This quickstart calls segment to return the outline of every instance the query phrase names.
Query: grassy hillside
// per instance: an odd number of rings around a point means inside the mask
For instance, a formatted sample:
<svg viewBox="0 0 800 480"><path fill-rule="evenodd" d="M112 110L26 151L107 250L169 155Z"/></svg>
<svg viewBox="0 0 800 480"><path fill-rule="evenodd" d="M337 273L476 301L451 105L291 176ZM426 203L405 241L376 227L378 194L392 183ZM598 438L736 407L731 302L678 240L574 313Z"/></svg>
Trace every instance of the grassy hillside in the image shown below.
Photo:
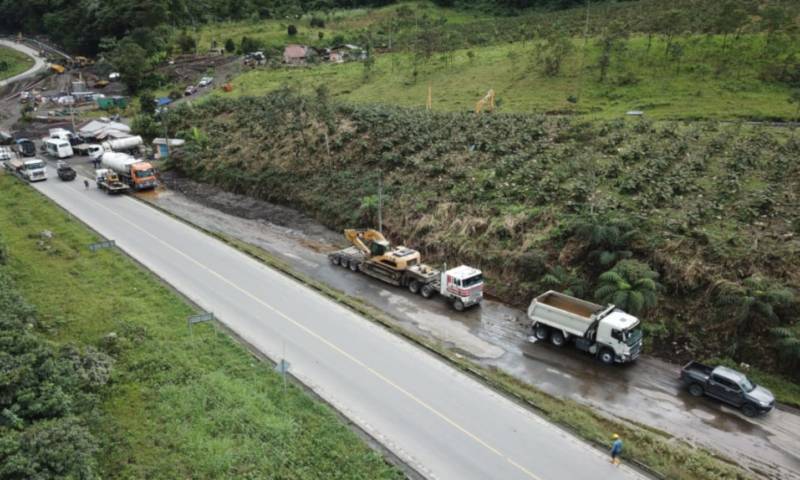
<svg viewBox="0 0 800 480"><path fill-rule="evenodd" d="M97 445L94 475L85 475L80 478L281 478L304 479L333 478L401 478L400 473L388 466L326 407L291 385L285 390L279 376L229 338L207 325L196 327L192 338L186 326L186 317L194 313L189 305L118 251L89 252L87 245L97 240L96 236L27 186L6 175L0 174L0 261L0 272L12 276L19 289L39 313L34 332L51 340L56 346L75 345L82 350L92 347L114 358L109 383L98 391L100 401L96 412L86 419ZM4 442L0 457L5 469L7 446ZM43 478L29 474L12 478ZM44 231L52 231L52 239L40 234Z"/></svg>
<svg viewBox="0 0 800 480"><path fill-rule="evenodd" d="M253 70L233 79L235 90L231 93L216 92L217 97L260 95L288 85L310 94L318 85L325 85L334 97L344 101L362 104L380 103L414 107L425 107L429 84L432 90L432 106L434 111L471 111L490 88L496 90L499 112L520 112L578 114L593 118L617 118L632 110L643 110L648 117L676 119L714 118L721 119L792 120L798 117L798 106L788 102L792 86L763 80L761 76L768 67L763 59L763 37L756 35L740 38L735 58L712 60L707 58L720 48L721 37L692 37L679 67L663 56L664 42L654 39L647 53L647 38L642 36L629 40L626 54L613 63L606 79L601 82L595 60L600 52L594 39L584 51L578 49L565 60L560 75L548 76L543 73L537 58L538 46L533 43L518 43L454 51L444 60L435 57L428 63L415 63L413 54L396 53L380 55L369 71L360 62L302 68L273 68Z"/></svg>
<svg viewBox="0 0 800 480"><path fill-rule="evenodd" d="M473 10L445 9L426 2L409 2L379 9L310 14L292 23L300 32L292 37L287 34L287 22L277 20L209 25L199 31L200 46L248 37L250 44L266 49L273 59L269 66L250 71L232 79L236 91L225 96L260 95L286 85L309 93L324 84L335 98L354 103L380 103L423 108L431 86L434 111L470 111L490 88L497 92L500 111L582 115L591 118L616 118L631 110L641 110L654 119L713 119L794 120L800 116L800 103L788 101L800 84L800 64L795 53L800 47L800 6L772 2L754 3L743 0L723 2L660 2L641 0L631 2L599 2L587 12L584 7L557 11L528 11L513 17L499 17ZM371 50L373 61L334 65L315 63L303 68L281 66L282 46L298 42L322 48L345 42L354 43Z"/></svg>
<svg viewBox="0 0 800 480"><path fill-rule="evenodd" d="M14 50L0 46L0 80L14 76L25 71L33 66L34 62L30 57Z"/></svg>
<svg viewBox="0 0 800 480"><path fill-rule="evenodd" d="M379 106L348 106L330 102L322 89L313 98L282 91L259 99L217 100L177 111L169 120L190 140L188 151L174 163L192 177L307 211L332 228L375 225L377 177L382 170L386 189L385 227L395 241L418 247L430 261L463 262L480 266L488 275L490 292L521 306L546 288L567 289L591 299L604 283L603 272L614 269L625 278L614 287L627 293L651 267L658 275L654 307L635 294L629 309L641 311L650 335L650 347L674 358L717 355L774 369L789 366L798 360L796 301L792 294L800 285L800 208L800 171L793 159L800 151L800 142L787 130L705 122L692 124L638 120L587 123L532 115L435 113ZM629 258L642 262L620 266L616 262Z"/></svg>

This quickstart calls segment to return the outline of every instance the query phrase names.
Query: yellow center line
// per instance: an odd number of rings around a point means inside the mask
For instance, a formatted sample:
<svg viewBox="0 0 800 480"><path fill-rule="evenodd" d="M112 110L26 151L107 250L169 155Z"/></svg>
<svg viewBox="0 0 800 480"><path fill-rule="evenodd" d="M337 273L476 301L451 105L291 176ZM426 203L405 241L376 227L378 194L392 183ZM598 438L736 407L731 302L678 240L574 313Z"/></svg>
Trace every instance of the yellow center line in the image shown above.
<svg viewBox="0 0 800 480"><path fill-rule="evenodd" d="M542 479L503 453L463 427L453 420L393 381L341 348L258 297L229 280L225 277L184 252L168 243L99 202L91 200L96 205L155 240L219 279L251 299L267 308L354 363L363 368L388 385L402 393L406 396L470 438L491 452L502 458L532 479L538 480ZM136 202L137 201L125 197L126 201ZM79 192L79 189L72 188L73 192ZM228 248L232 248L217 241Z"/></svg>

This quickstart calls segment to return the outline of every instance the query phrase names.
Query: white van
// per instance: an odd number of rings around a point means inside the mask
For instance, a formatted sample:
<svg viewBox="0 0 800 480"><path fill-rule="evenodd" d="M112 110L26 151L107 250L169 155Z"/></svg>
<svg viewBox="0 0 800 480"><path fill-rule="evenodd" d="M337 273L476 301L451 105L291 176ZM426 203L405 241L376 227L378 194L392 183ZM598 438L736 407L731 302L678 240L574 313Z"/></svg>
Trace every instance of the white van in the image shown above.
<svg viewBox="0 0 800 480"><path fill-rule="evenodd" d="M73 151L69 141L58 139L46 139L44 142L46 151L49 155L57 159L66 158L73 156Z"/></svg>

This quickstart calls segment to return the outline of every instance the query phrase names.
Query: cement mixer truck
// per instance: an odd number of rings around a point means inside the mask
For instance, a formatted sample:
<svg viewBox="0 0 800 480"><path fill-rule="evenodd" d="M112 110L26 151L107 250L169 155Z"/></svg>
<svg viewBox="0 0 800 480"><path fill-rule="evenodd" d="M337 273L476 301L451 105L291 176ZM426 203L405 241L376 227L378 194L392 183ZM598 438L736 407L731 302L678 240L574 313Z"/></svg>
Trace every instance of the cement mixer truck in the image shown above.
<svg viewBox="0 0 800 480"><path fill-rule="evenodd" d="M101 145L105 152L127 152L138 149L143 144L143 140L141 136L131 136L122 138L114 139L102 142Z"/></svg>
<svg viewBox="0 0 800 480"><path fill-rule="evenodd" d="M102 167L112 170L119 176L120 180L128 185L135 190L141 190L155 188L158 184L155 174L155 170L151 164L135 158L127 154L115 152L105 152L101 158L101 163Z"/></svg>

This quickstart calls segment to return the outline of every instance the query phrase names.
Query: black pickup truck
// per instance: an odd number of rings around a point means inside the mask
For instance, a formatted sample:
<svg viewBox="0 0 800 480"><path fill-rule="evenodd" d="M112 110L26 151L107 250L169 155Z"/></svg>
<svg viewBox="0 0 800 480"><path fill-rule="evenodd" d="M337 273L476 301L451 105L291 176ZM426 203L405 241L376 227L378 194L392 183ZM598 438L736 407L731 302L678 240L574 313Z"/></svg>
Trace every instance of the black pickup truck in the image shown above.
<svg viewBox="0 0 800 480"><path fill-rule="evenodd" d="M76 177L76 173L74 169L70 165L60 160L57 164L57 174L59 178L63 181L73 181Z"/></svg>
<svg viewBox="0 0 800 480"><path fill-rule="evenodd" d="M681 371L680 377L683 383L687 387L690 394L698 397L705 394L741 409L742 413L749 417L754 417L768 412L774 407L775 401L773 394L768 390L751 382L744 374L723 366L712 367L693 361L685 365Z"/></svg>

